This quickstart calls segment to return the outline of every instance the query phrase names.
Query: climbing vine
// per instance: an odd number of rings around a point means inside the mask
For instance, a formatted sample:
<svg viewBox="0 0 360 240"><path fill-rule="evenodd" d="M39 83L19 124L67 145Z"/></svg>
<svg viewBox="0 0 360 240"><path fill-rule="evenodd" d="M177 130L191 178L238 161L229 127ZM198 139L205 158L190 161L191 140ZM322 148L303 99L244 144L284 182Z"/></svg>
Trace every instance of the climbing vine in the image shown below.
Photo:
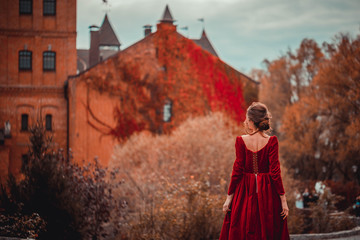
<svg viewBox="0 0 360 240"><path fill-rule="evenodd" d="M158 31L137 44L138 46L128 49L134 53L122 53L108 61L97 67L108 67L101 73L95 71L87 76L88 87L118 97L118 103L113 112L113 116L116 122L116 126L106 130L104 134L114 135L121 142L136 132L147 130L153 133L169 133L190 116L205 115L210 112L219 111L225 112L235 120L239 122L244 120L246 106L248 102L244 100L243 92L248 80L241 74L227 65L218 58L204 50L193 41L177 33L175 25L167 24L158 24ZM163 105L166 100L172 100L172 122L163 122ZM153 49L151 57L138 53L146 49Z"/></svg>

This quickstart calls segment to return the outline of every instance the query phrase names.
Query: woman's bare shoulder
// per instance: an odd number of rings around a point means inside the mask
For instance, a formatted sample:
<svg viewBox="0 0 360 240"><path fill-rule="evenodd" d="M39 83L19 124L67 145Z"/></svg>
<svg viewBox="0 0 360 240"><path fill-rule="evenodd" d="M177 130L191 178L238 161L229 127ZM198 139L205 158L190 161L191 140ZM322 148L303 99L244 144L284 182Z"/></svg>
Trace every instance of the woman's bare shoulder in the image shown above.
<svg viewBox="0 0 360 240"><path fill-rule="evenodd" d="M241 135L242 138L249 138L253 136L254 135L245 134L247 135ZM266 134L261 135L266 138L268 138L273 137L271 136L267 134ZM277 136L272 136L275 137Z"/></svg>
<svg viewBox="0 0 360 240"><path fill-rule="evenodd" d="M267 139L268 139L272 137L272 136L269 135L265 133L261 133L260 135L261 135L260 139L261 137Z"/></svg>

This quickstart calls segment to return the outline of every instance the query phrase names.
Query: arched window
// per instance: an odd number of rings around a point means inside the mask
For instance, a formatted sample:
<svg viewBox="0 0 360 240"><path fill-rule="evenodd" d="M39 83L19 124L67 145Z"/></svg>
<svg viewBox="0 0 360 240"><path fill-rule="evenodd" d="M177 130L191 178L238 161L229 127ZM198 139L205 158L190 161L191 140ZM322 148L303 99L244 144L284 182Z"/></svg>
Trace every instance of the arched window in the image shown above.
<svg viewBox="0 0 360 240"><path fill-rule="evenodd" d="M43 0L43 15L46 16L52 16L56 15L56 0Z"/></svg>
<svg viewBox="0 0 360 240"><path fill-rule="evenodd" d="M23 50L19 51L19 70L32 70L32 52L27 50Z"/></svg>
<svg viewBox="0 0 360 240"><path fill-rule="evenodd" d="M27 131L28 129L28 114L22 114L21 117L21 131Z"/></svg>
<svg viewBox="0 0 360 240"><path fill-rule="evenodd" d="M56 67L56 53L52 51L47 51L43 52L43 70L46 71L55 71Z"/></svg>
<svg viewBox="0 0 360 240"><path fill-rule="evenodd" d="M46 117L46 125L45 123L46 127L47 132L48 131L52 131L52 116L51 114L47 114Z"/></svg>
<svg viewBox="0 0 360 240"><path fill-rule="evenodd" d="M32 14L32 0L19 0L19 14Z"/></svg>
<svg viewBox="0 0 360 240"><path fill-rule="evenodd" d="M171 121L172 113L172 101L168 99L165 103L163 107L163 121L165 122L169 122Z"/></svg>

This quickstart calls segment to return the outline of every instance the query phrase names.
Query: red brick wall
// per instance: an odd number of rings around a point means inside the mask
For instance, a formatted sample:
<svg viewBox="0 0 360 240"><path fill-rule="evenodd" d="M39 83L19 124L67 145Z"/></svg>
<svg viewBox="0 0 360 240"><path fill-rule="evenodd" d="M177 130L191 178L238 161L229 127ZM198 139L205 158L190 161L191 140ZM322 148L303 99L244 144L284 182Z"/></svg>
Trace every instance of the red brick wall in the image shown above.
<svg viewBox="0 0 360 240"><path fill-rule="evenodd" d="M103 165L107 165L108 159L110 159L116 139L112 136L104 133L108 132L109 129L96 120L99 120L109 126L114 127L115 125L115 121L113 117L113 110L117 103L117 96L109 96L109 95L87 88L86 82L70 80L69 88L70 98L70 128L69 141L70 147L73 153L74 160L80 163L84 160L86 162L93 160L97 156ZM90 114L85 107L87 103L94 112Z"/></svg>
<svg viewBox="0 0 360 240"><path fill-rule="evenodd" d="M0 15L0 50L1 54L0 61L0 85L13 85L62 86L69 75L76 74L76 0L67 0L57 1L56 16L42 16L42 0L33 0L33 14L29 15L19 15L19 1L4 0L0 4L0 8L2 12ZM18 71L18 52L24 48L27 44L27 50L32 51L32 71ZM56 51L56 72L44 72L42 68L43 60L42 53L48 49L51 44L51 51Z"/></svg>
<svg viewBox="0 0 360 240"><path fill-rule="evenodd" d="M66 119L66 101L64 97L64 84L69 75L76 75L76 0L66 0L56 1L56 16L43 16L43 0L33 0L33 11L31 15L19 15L19 1L5 0L0 2L0 128L3 128L5 122L9 120L12 127L12 139L5 139L5 146L0 147L0 154L4 155L4 151L8 151L8 169L3 169L6 164L0 167L1 172L9 171L18 176L21 164L21 155L27 152L29 132L20 132L21 114L29 113L29 125L33 124L40 112L45 119L45 114L52 114L53 124L54 146L66 149L67 130ZM32 71L18 71L18 52L24 49L26 44L27 50L32 51ZM51 51L56 51L56 71L52 72L43 71L43 52L49 50L51 44Z"/></svg>
<svg viewBox="0 0 360 240"><path fill-rule="evenodd" d="M11 124L11 131L12 137L9 139L5 139L5 147L9 149L8 171L18 176L20 172L22 154L26 154L28 152L29 140L29 131L21 131L21 114L29 114L29 126L34 123L41 115L44 119L47 113L52 115L52 131L47 132L53 135L54 139L54 147L66 149L66 135L67 131L66 126L66 102L64 98L63 89L59 88L55 88L47 90L43 89L27 88L12 88L0 88L0 121L3 125L8 119ZM1 171L5 171L3 168Z"/></svg>

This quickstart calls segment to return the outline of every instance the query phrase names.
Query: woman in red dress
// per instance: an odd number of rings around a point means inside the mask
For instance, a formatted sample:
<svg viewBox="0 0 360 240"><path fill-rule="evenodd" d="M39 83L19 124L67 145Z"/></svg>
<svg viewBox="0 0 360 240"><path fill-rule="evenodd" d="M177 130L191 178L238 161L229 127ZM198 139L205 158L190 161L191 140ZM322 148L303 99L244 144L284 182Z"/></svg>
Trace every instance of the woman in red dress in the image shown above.
<svg viewBox="0 0 360 240"><path fill-rule="evenodd" d="M265 132L270 129L270 125L269 121L271 117L266 106L262 103L254 102L247 110L245 124L251 133L237 138L235 143L236 153L236 159L234 163L227 198L223 206L223 211L226 212L220 236L220 240L237 240L260 239L278 240L289 239L289 235L287 225L287 218L289 211L282 182L278 152L278 140L276 136L268 136Z"/></svg>

